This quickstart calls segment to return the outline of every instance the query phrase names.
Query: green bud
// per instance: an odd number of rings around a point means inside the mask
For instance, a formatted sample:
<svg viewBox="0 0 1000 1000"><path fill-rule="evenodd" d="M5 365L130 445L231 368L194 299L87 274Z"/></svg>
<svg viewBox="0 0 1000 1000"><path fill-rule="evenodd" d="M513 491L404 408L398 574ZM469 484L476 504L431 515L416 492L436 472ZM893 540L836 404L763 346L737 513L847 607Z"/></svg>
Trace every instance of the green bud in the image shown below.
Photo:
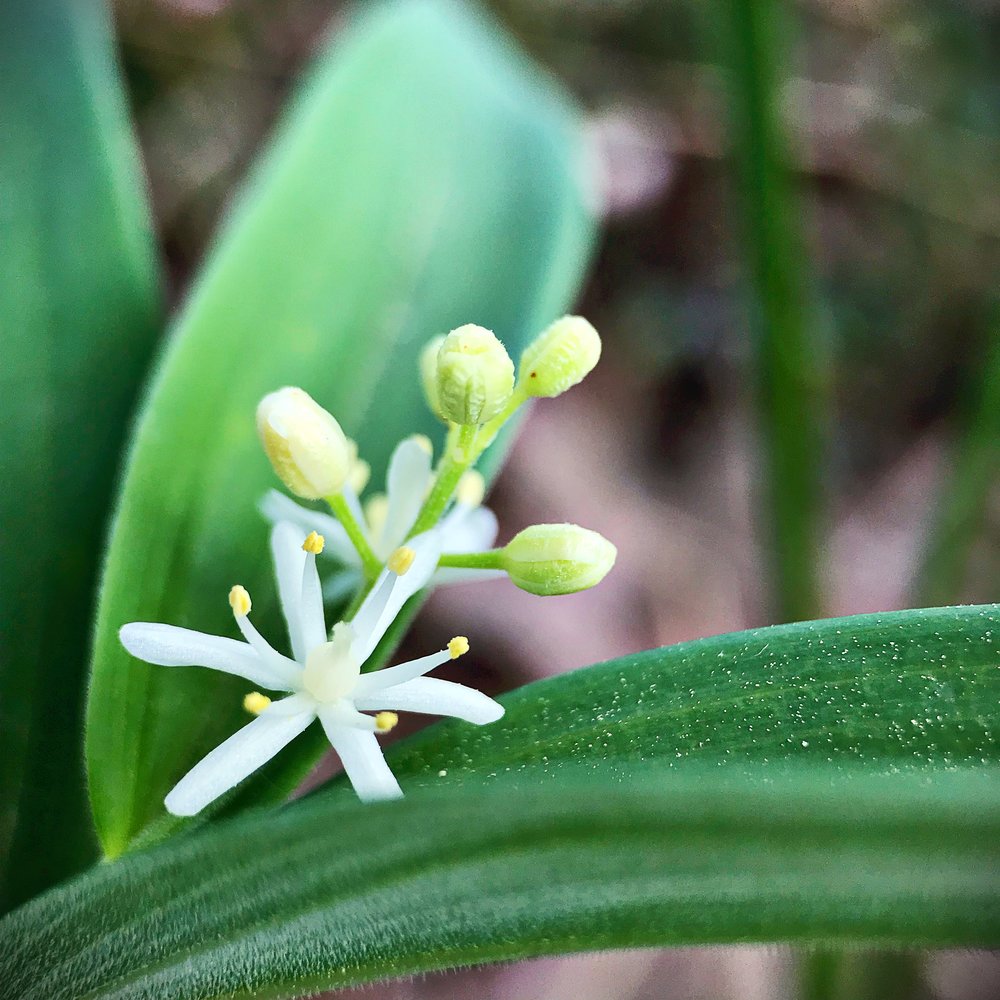
<svg viewBox="0 0 1000 1000"><path fill-rule="evenodd" d="M460 425L480 425L490 420L501 412L512 394L514 383L514 366L503 345L490 330L469 323L450 332L441 344L437 360L437 392L441 412L445 419Z"/></svg>
<svg viewBox="0 0 1000 1000"><path fill-rule="evenodd" d="M338 422L302 389L287 386L264 397L257 407L256 420L258 433L265 452L278 476L291 492L304 499L320 499L339 493L350 475L356 456Z"/></svg>
<svg viewBox="0 0 1000 1000"><path fill-rule="evenodd" d="M515 536L501 552L501 564L517 587L537 595L548 596L573 593L594 586L606 576L614 564L617 553L615 546L598 533L572 524L541 524L528 527Z"/></svg>
<svg viewBox="0 0 1000 1000"><path fill-rule="evenodd" d="M601 355L601 340L596 330L586 319L576 316L565 316L552 324L524 350L519 366L519 387L527 396L544 397L555 397L580 382L596 365Z"/></svg>
<svg viewBox="0 0 1000 1000"><path fill-rule="evenodd" d="M421 380L426 402L433 413L440 419L445 419L441 412L437 383L438 361L438 356L441 346L445 340L444 334L431 339L422 350L419 359L419 367Z"/></svg>

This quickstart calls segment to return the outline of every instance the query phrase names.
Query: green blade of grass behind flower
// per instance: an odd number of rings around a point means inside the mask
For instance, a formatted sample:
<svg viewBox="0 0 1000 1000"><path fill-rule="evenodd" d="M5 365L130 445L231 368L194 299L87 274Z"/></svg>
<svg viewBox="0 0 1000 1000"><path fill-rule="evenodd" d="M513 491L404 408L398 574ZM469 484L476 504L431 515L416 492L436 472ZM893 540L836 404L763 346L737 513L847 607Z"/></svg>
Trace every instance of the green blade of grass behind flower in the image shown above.
<svg viewBox="0 0 1000 1000"><path fill-rule="evenodd" d="M738 186L750 296L752 346L758 423L762 452L762 517L772 558L773 584L772 609L780 621L817 618L821 603L817 576L820 514L820 459L823 380L814 338L815 308L811 298L804 240L798 224L801 213L789 168L789 144L780 116L780 94L786 61L788 31L781 2L729 0L711 16L724 44L732 150Z"/></svg>

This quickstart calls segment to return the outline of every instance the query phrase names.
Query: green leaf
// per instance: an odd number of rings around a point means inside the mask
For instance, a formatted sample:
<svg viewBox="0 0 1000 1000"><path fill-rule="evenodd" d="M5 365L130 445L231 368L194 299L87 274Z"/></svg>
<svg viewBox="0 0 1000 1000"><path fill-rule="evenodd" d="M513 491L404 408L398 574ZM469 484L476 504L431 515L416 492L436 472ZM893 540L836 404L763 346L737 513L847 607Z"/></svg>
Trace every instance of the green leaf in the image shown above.
<svg viewBox="0 0 1000 1000"><path fill-rule="evenodd" d="M761 434L763 503L760 518L766 522L771 556L776 616L785 621L816 617L821 607L818 576L822 510L822 431L827 386L816 334L816 308L812 301L808 248L791 171L791 145L781 118L782 97L793 50L791 28L783 0L727 0L700 6L713 40L722 40L729 77L727 91L747 268L750 273L750 320L757 415Z"/></svg>
<svg viewBox="0 0 1000 1000"><path fill-rule="evenodd" d="M87 755L94 815L106 854L117 855L162 812L162 796L201 755L244 722L240 705L247 684L203 670L168 670L135 662L118 646L117 631L128 620L162 621L232 635L226 592L238 580L249 587L262 631L275 618L264 523L254 508L262 493L277 484L254 438L253 409L263 393L285 384L301 384L340 419L378 473L399 437L435 426L420 397L415 358L428 337L470 320L492 327L513 350L566 307L579 281L593 232L577 181L580 170L575 123L553 90L497 32L452 4L416 2L378 7L322 57L244 192L180 317L140 421L127 473L102 589L88 718Z"/></svg>
<svg viewBox="0 0 1000 1000"><path fill-rule="evenodd" d="M676 768L703 761L738 769L753 764L801 761L888 773L906 769L927 770L1000 763L1000 605L886 613L762 628L648 651L528 685L502 698L507 713L499 723L479 728L452 722L440 723L396 747L389 759L405 790L429 783L491 780L508 772L529 781L549 779L570 761L628 776L640 761L657 761Z"/></svg>
<svg viewBox="0 0 1000 1000"><path fill-rule="evenodd" d="M103 5L40 0L13 0L0 6L0 119L4 123L0 155L3 247L0 259L0 386L4 412L0 472L0 650L0 911L83 867L95 856L95 845L84 786L80 736L94 584L119 452L140 378L158 331L159 303L158 275L139 165L114 58L110 23Z"/></svg>
<svg viewBox="0 0 1000 1000"><path fill-rule="evenodd" d="M619 782L576 773L542 788L516 792L508 782L494 788L421 793L397 803L368 807L320 796L275 812L253 813L102 867L30 904L0 924L0 938L11 944L0 958L0 994L25 1000L159 998L282 997L442 967L598 948L760 941L833 942L919 946L992 946L1000 935L1000 777L957 772L935 783L910 775L842 781L818 772L748 785L714 770L690 775L652 773L643 781Z"/></svg>

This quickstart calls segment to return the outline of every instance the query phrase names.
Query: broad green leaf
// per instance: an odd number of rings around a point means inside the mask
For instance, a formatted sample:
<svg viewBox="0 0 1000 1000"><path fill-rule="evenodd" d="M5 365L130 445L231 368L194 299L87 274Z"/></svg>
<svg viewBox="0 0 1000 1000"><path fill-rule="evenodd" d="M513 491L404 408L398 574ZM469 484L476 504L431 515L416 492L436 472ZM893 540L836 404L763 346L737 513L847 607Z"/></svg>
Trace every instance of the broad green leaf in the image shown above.
<svg viewBox="0 0 1000 1000"><path fill-rule="evenodd" d="M443 722L399 745L389 759L405 790L427 783L490 781L502 774L520 775L523 781L548 780L573 761L627 777L640 762L655 761L679 768L697 761L734 767L797 760L890 773L907 769L932 770L1000 763L1000 605L886 613L763 628L648 651L525 686L501 699L508 710L501 721L485 728Z"/></svg>
<svg viewBox="0 0 1000 1000"><path fill-rule="evenodd" d="M0 257L0 396L4 399L0 457L0 834L0 911L88 864L96 848L87 806L80 738L94 585L119 453L140 378L158 330L159 299L158 276L140 170L113 53L110 22L103 5L40 0L10 0L0 6L0 85L2 238Z"/></svg>
<svg viewBox="0 0 1000 1000"><path fill-rule="evenodd" d="M0 958L0 995L29 1000L157 998L161 1000L205 1000L224 997L289 997L352 983L471 963L598 948L764 941L911 946L991 946L1000 938L1000 776L957 772L933 783L911 775L840 780L821 772L747 784L712 770L694 774L655 773L640 781L570 773L548 786L517 792L508 781L490 789L425 790L401 802L368 807L322 795L282 810L251 813L99 868L30 904L0 924L0 938L11 944Z"/></svg>
<svg viewBox="0 0 1000 1000"><path fill-rule="evenodd" d="M435 428L420 397L415 358L427 337L470 320L492 327L514 349L567 306L580 277L592 233L578 182L580 167L576 126L557 96L490 23L482 23L452 3L416 2L377 7L321 57L232 213L179 319L142 414L127 472L102 589L88 717L87 757L94 814L105 852L115 856L162 814L163 795L200 756L244 722L240 702L247 685L207 671L151 668L130 659L118 645L117 630L128 620L161 621L235 635L225 596L237 580L250 588L259 625L277 641L266 537L255 503L275 481L254 437L253 410L262 394L284 384L301 384L340 419L379 474L393 444L406 433Z"/></svg>

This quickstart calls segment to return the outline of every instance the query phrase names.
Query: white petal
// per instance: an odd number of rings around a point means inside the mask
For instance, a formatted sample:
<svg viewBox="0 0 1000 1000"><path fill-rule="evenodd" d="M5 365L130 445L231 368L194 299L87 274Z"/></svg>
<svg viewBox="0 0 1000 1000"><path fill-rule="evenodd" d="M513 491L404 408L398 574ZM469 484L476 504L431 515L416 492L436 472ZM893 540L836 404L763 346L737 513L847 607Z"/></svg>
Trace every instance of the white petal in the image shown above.
<svg viewBox="0 0 1000 1000"><path fill-rule="evenodd" d="M191 816L238 783L273 757L285 746L308 727L315 718L315 703L305 695L294 695L268 707L259 716L212 751L190 770L166 797L165 804L170 813L180 816Z"/></svg>
<svg viewBox="0 0 1000 1000"><path fill-rule="evenodd" d="M296 664L277 654L263 658L246 643L224 637L215 636L184 628L158 623L133 622L122 627L119 634L122 644L130 654L149 663L166 666L201 666L242 677L269 690L291 690L296 686L299 669Z"/></svg>
<svg viewBox="0 0 1000 1000"><path fill-rule="evenodd" d="M386 490L388 498L388 509L382 535L382 548L386 557L397 547L403 543L419 512L424 500L431 477L431 454L414 438L407 438L398 444L391 457L386 478Z"/></svg>
<svg viewBox="0 0 1000 1000"><path fill-rule="evenodd" d="M349 509L360 527L367 537L367 524L360 501L356 492L350 484L346 483L341 491L344 499ZM369 544L372 538L368 537Z"/></svg>
<svg viewBox="0 0 1000 1000"><path fill-rule="evenodd" d="M324 581L322 587L324 600L331 605L338 605L344 603L363 583L363 575L353 568L345 568L328 575Z"/></svg>
<svg viewBox="0 0 1000 1000"><path fill-rule="evenodd" d="M285 619L294 658L303 664L309 649L305 642L302 628L300 610L302 591L303 568L306 554L302 547L305 529L297 523L284 521L276 523L271 533L270 542L281 608Z"/></svg>
<svg viewBox="0 0 1000 1000"><path fill-rule="evenodd" d="M433 586L443 586L461 583L477 582L508 576L504 570L494 569L448 567L441 567L433 574L432 581Z"/></svg>
<svg viewBox="0 0 1000 1000"><path fill-rule="evenodd" d="M270 490L261 500L259 507L263 515L274 524L284 520L303 529L303 538L311 531L316 531L325 538L324 554L350 566L360 565L360 559L345 530L338 520L331 515L303 507L285 495L276 490Z"/></svg>
<svg viewBox="0 0 1000 1000"><path fill-rule="evenodd" d="M307 556L302 567L301 586L301 602L299 612L304 646L307 653L327 641L322 591L316 565L316 556L311 553L303 553Z"/></svg>
<svg viewBox="0 0 1000 1000"><path fill-rule="evenodd" d="M357 708L364 711L397 710L454 717L472 723L481 725L494 722L503 716L505 710L498 702L475 689L459 684L434 678L421 677L354 700Z"/></svg>
<svg viewBox="0 0 1000 1000"><path fill-rule="evenodd" d="M464 553L482 551L492 547L498 534L498 523L496 515L488 508L482 506L473 508L457 503L441 523L442 551L446 553Z"/></svg>
<svg viewBox="0 0 1000 1000"><path fill-rule="evenodd" d="M332 719L329 723L322 713L320 717L329 741L340 758L346 774L360 799L365 802L401 798L403 793L384 759L381 748L375 735L352 727L338 726Z"/></svg>
<svg viewBox="0 0 1000 1000"><path fill-rule="evenodd" d="M354 688L353 698L361 697L371 693L381 691L388 687L420 677L451 659L451 654L447 648L438 652L407 662L361 675Z"/></svg>
<svg viewBox="0 0 1000 1000"><path fill-rule="evenodd" d="M380 575L352 622L357 638L352 651L359 663L363 663L370 655L406 601L426 585L434 571L440 554L440 540L437 530L431 530L408 541L407 545L414 549L415 558L407 572L399 576L386 569Z"/></svg>

